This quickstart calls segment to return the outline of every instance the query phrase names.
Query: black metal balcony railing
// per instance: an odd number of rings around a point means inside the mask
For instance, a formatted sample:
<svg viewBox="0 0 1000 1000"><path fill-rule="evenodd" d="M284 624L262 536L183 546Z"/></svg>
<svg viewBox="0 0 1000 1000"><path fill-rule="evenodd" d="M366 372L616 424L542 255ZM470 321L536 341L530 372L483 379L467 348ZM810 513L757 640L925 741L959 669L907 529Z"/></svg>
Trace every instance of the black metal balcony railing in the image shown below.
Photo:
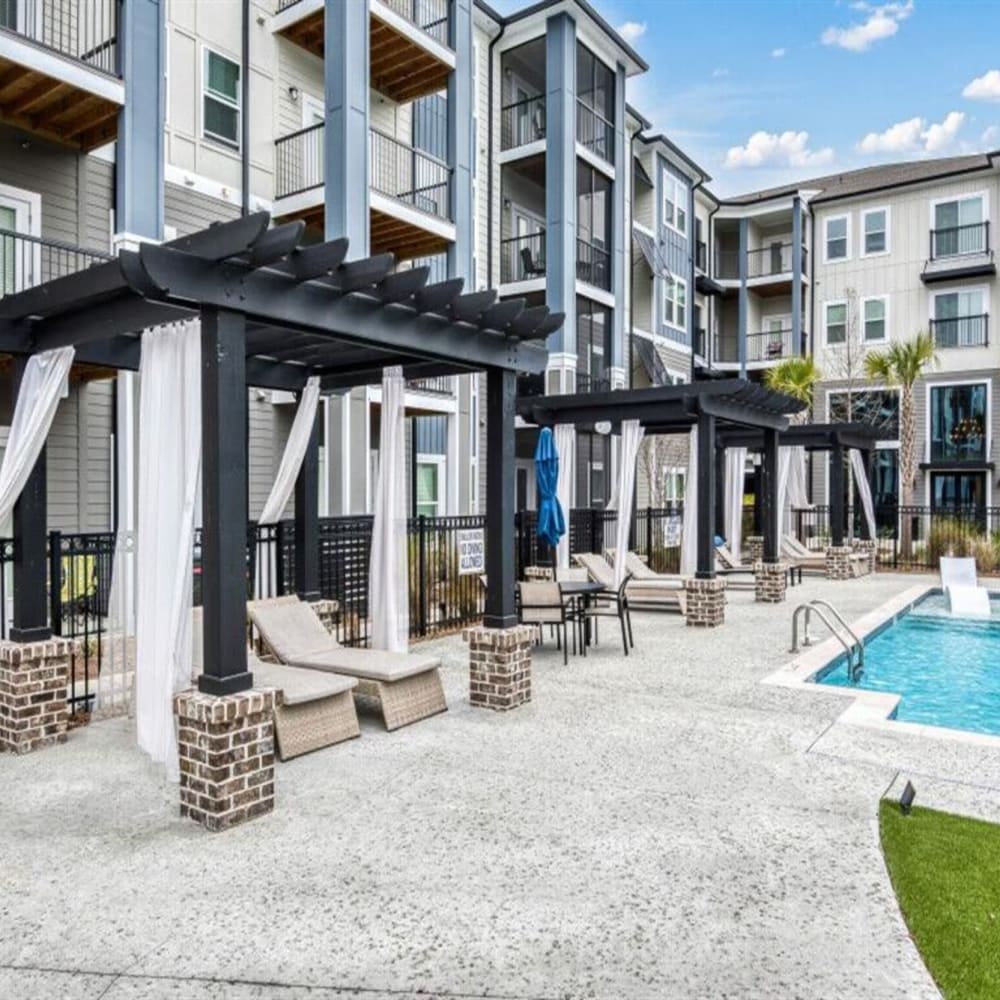
<svg viewBox="0 0 1000 1000"><path fill-rule="evenodd" d="M35 43L109 75L120 76L118 40L120 0L0 0L0 28L16 33Z"/></svg>
<svg viewBox="0 0 1000 1000"><path fill-rule="evenodd" d="M789 274L793 271L793 244L775 244L771 246L748 251L746 272L747 280L751 279ZM740 256L738 250L718 250L716 254L716 278L737 281L740 277ZM808 251L804 246L801 251L802 255L802 274L808 274Z"/></svg>
<svg viewBox="0 0 1000 1000"><path fill-rule="evenodd" d="M577 279L588 283L598 288L611 290L610 256L607 251L584 240L577 238Z"/></svg>
<svg viewBox="0 0 1000 1000"><path fill-rule="evenodd" d="M422 393L443 396L449 396L453 394L452 380L450 376L440 376L427 378L410 379L406 380L406 387L411 390Z"/></svg>
<svg viewBox="0 0 1000 1000"><path fill-rule="evenodd" d="M606 372L602 371L594 373L582 372L576 372L576 391L593 393L602 392L607 392L611 390L611 382Z"/></svg>
<svg viewBox="0 0 1000 1000"><path fill-rule="evenodd" d="M501 113L501 149L506 150L541 140L545 138L546 119L545 117L546 107L544 94L503 106Z"/></svg>
<svg viewBox="0 0 1000 1000"><path fill-rule="evenodd" d="M952 227L934 229L930 231L930 259L934 260L944 258L976 254L988 254L990 249L989 244L989 221L979 223Z"/></svg>
<svg viewBox="0 0 1000 1000"><path fill-rule="evenodd" d="M410 205L426 213L445 219L451 219L450 197L451 171L446 163L381 131L370 129L370 184L373 190Z"/></svg>
<svg viewBox="0 0 1000 1000"><path fill-rule="evenodd" d="M450 46L449 0L380 0L385 6L442 44ZM278 0L278 13L296 5L301 0ZM16 0L0 0L0 5L6 2L16 2Z"/></svg>
<svg viewBox="0 0 1000 1000"><path fill-rule="evenodd" d="M988 314L940 319L934 319L930 321L931 332L936 346L942 348L973 347L988 347Z"/></svg>
<svg viewBox="0 0 1000 1000"><path fill-rule="evenodd" d="M584 103L577 101L577 141L586 149L610 163L614 163L614 125L605 119Z"/></svg>
<svg viewBox="0 0 1000 1000"><path fill-rule="evenodd" d="M746 360L748 364L783 360L789 357L797 356L800 352L800 346L796 346L792 328L788 327L778 330L749 333L746 338ZM738 363L740 359L739 354L739 340L736 334L725 335L717 334L715 341L714 361L725 363ZM805 333L801 341L806 342Z"/></svg>
<svg viewBox="0 0 1000 1000"><path fill-rule="evenodd" d="M92 265L113 259L111 254L96 250L87 249L59 241L41 238L0 228L0 296L12 294L85 269Z"/></svg>
<svg viewBox="0 0 1000 1000"><path fill-rule="evenodd" d="M324 123L320 122L279 138L275 142L275 196L279 198L293 195L314 188L324 185Z"/></svg>
<svg viewBox="0 0 1000 1000"><path fill-rule="evenodd" d="M500 251L501 283L505 283L530 280L545 277L545 231L538 233L501 240Z"/></svg>

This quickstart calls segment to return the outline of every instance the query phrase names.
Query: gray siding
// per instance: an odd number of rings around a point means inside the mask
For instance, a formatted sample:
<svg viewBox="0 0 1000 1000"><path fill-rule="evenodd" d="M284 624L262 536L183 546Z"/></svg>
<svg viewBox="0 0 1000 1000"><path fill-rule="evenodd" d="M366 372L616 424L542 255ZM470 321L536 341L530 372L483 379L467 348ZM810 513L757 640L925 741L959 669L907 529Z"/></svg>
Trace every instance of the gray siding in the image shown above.
<svg viewBox="0 0 1000 1000"><path fill-rule="evenodd" d="M165 224L176 228L178 236L182 236L205 228L211 223L217 221L227 221L237 218L240 214L239 204L225 202L177 185L167 184L165 188Z"/></svg>

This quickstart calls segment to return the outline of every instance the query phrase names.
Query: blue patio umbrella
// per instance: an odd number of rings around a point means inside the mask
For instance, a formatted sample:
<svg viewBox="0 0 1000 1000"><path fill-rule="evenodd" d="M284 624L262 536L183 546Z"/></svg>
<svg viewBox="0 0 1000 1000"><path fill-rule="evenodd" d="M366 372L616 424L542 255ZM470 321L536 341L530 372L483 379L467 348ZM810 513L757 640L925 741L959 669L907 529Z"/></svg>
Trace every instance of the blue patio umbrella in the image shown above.
<svg viewBox="0 0 1000 1000"><path fill-rule="evenodd" d="M555 447L552 430L546 427L541 430L535 452L536 480L539 498L537 529L538 537L554 549L566 531L564 515L556 495L559 466L559 457Z"/></svg>

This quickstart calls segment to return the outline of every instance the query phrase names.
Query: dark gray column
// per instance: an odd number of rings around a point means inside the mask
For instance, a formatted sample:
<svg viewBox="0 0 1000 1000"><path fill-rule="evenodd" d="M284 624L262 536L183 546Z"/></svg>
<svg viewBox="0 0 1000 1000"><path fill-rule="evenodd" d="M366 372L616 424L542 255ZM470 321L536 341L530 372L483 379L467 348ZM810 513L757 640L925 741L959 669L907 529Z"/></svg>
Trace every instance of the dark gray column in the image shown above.
<svg viewBox="0 0 1000 1000"><path fill-rule="evenodd" d="M841 547L844 543L845 514L844 491L843 449L839 444L832 447L829 453L829 481L830 501L829 508L830 514L831 542L834 547Z"/></svg>
<svg viewBox="0 0 1000 1000"><path fill-rule="evenodd" d="M763 508L764 484L762 460L758 460L754 466L754 493L753 516L753 535L762 535L764 521Z"/></svg>
<svg viewBox="0 0 1000 1000"><path fill-rule="evenodd" d="M614 147L615 179L612 185L612 243L611 252L612 284L611 289L615 297L615 304L612 315L611 354L609 361L611 367L622 370L628 379L628 373L625 369L625 319L626 253L631 248L631 235L626 226L625 197L627 172L632 169L627 157L627 147L625 135L626 100L626 68L620 63L616 65L614 112Z"/></svg>
<svg viewBox="0 0 1000 1000"><path fill-rule="evenodd" d="M13 616L10 638L16 642L29 642L48 639L51 635L48 623L47 559L46 554L47 500L46 450L43 446L37 461L13 510ZM15 403L28 361L28 356L19 356L13 360L13 394Z"/></svg>
<svg viewBox="0 0 1000 1000"><path fill-rule="evenodd" d="M714 535L716 500L715 473L713 458L715 450L715 417L701 412L698 417L697 454L697 504L698 508L697 529L697 577L705 579L715 578L715 558Z"/></svg>
<svg viewBox="0 0 1000 1000"><path fill-rule="evenodd" d="M561 329L548 336L549 351L576 354L576 240L577 236L576 199L576 39L575 22L564 12L548 18L546 42L546 302L552 310L565 313L566 319Z"/></svg>
<svg viewBox="0 0 1000 1000"><path fill-rule="evenodd" d="M473 245L473 216L472 190L474 153L473 118L473 101L472 84L474 73L472 0L451 0L451 42L456 58L456 68L449 76L447 94L447 111L448 151L452 170L450 198L451 216L456 226L456 240L448 247L448 273L450 277L463 277L466 281L466 287L470 292L474 287L475 277L471 270L475 249Z"/></svg>
<svg viewBox="0 0 1000 1000"><path fill-rule="evenodd" d="M324 132L325 231L327 240L346 236L350 242L349 257L354 258L368 256L369 249L369 0L325 0L324 44L325 90L326 114Z"/></svg>
<svg viewBox="0 0 1000 1000"><path fill-rule="evenodd" d="M247 667L246 640L247 460L246 439L241 431L246 403L245 354L245 317L239 313L212 308L202 310L202 484L203 516L202 539L202 590L204 622L204 672L199 678L200 691L218 696L252 688L253 678Z"/></svg>
<svg viewBox="0 0 1000 1000"><path fill-rule="evenodd" d="M294 496L295 502L295 590L300 599L308 601L316 600L320 597L319 584L318 479L319 455L319 415L323 412L321 407L317 413L303 460L296 480Z"/></svg>
<svg viewBox="0 0 1000 1000"><path fill-rule="evenodd" d="M749 219L741 218L739 225L739 239L738 272L740 283L738 302L738 348L739 374L741 378L746 378L747 350L748 298L747 281L748 259L748 235Z"/></svg>
<svg viewBox="0 0 1000 1000"><path fill-rule="evenodd" d="M515 419L516 375L513 371L492 369L487 372L487 416L486 467L487 504L486 517L486 572L488 581L484 625L491 628L509 628L517 623L514 598L515 580L515 534L514 530L515 500Z"/></svg>
<svg viewBox="0 0 1000 1000"><path fill-rule="evenodd" d="M792 333L794 349L799 354L805 354L803 339L802 322L802 271L803 267L802 238L802 206L800 197L796 196L793 201L792 266Z"/></svg>
<svg viewBox="0 0 1000 1000"><path fill-rule="evenodd" d="M779 549L778 529L779 513L778 465L779 457L779 434L778 430L766 429L764 433L764 446L762 472L763 490L763 551L762 558L764 563L774 563L778 561Z"/></svg>
<svg viewBox="0 0 1000 1000"><path fill-rule="evenodd" d="M726 538L725 498L728 494L726 478L726 452L725 448L717 447L715 451L714 462L715 460L716 503L715 508L714 530L716 535Z"/></svg>
<svg viewBox="0 0 1000 1000"><path fill-rule="evenodd" d="M158 240L162 238L164 203L164 117L166 96L164 91L165 3L160 0L129 0L120 4L119 58L125 86L126 102L119 114L115 175L116 181L115 227L118 233Z"/></svg>

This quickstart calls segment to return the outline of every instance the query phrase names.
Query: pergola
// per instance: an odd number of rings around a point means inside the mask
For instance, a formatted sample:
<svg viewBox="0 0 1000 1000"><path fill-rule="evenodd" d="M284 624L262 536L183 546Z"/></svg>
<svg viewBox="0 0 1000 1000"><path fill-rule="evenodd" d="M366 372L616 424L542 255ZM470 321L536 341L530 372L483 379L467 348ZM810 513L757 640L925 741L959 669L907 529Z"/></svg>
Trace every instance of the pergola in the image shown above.
<svg viewBox="0 0 1000 1000"><path fill-rule="evenodd" d="M204 667L198 686L206 694L230 694L251 688L245 637L247 491L246 386L298 391L315 375L326 392L377 382L385 366L400 365L408 378L486 371L488 420L486 473L488 490L486 567L490 582L484 624L499 628L515 625L514 574L514 417L517 372L543 372L547 357L543 339L562 325L563 316L543 306L525 308L524 299L498 301L495 290L463 294L462 278L427 285L428 267L396 271L390 253L349 261L347 239L304 245L302 221L269 228L270 216L260 212L162 245L146 244L115 259L0 299L0 351L15 355L15 392L29 355L72 344L76 361L118 369L139 369L142 330L166 323L201 318ZM45 465L43 452L15 509L13 640L47 639ZM315 426L295 491L295 588L305 598L318 592L318 432Z"/></svg>
<svg viewBox="0 0 1000 1000"><path fill-rule="evenodd" d="M847 450L854 449L860 451L869 482L871 481L874 452L879 441L894 440L893 435L869 424L849 423L805 424L791 425L779 435L779 447L801 446L808 452L828 453L831 542L834 547L843 546L847 520L847 508L844 502L844 457ZM752 451L765 453L767 444L762 434L751 430L732 428L720 432L721 447L745 447ZM766 490L762 490L763 500L763 528L765 560L767 559L769 539L776 536L777 509L767 507ZM871 540L866 519L861 520L862 539Z"/></svg>
<svg viewBox="0 0 1000 1000"><path fill-rule="evenodd" d="M788 414L802 411L807 404L742 379L727 379L649 388L523 398L518 401L518 413L526 420L540 425L573 424L580 428L591 428L603 422L613 429L626 420L638 420L647 434L678 434L697 426L697 577L709 580L716 575L714 537L717 503L717 489L714 456L723 447L722 434L744 432L763 442L765 482L765 496L774 516L771 549L765 548L765 561L777 562L777 459L780 436L789 427Z"/></svg>

